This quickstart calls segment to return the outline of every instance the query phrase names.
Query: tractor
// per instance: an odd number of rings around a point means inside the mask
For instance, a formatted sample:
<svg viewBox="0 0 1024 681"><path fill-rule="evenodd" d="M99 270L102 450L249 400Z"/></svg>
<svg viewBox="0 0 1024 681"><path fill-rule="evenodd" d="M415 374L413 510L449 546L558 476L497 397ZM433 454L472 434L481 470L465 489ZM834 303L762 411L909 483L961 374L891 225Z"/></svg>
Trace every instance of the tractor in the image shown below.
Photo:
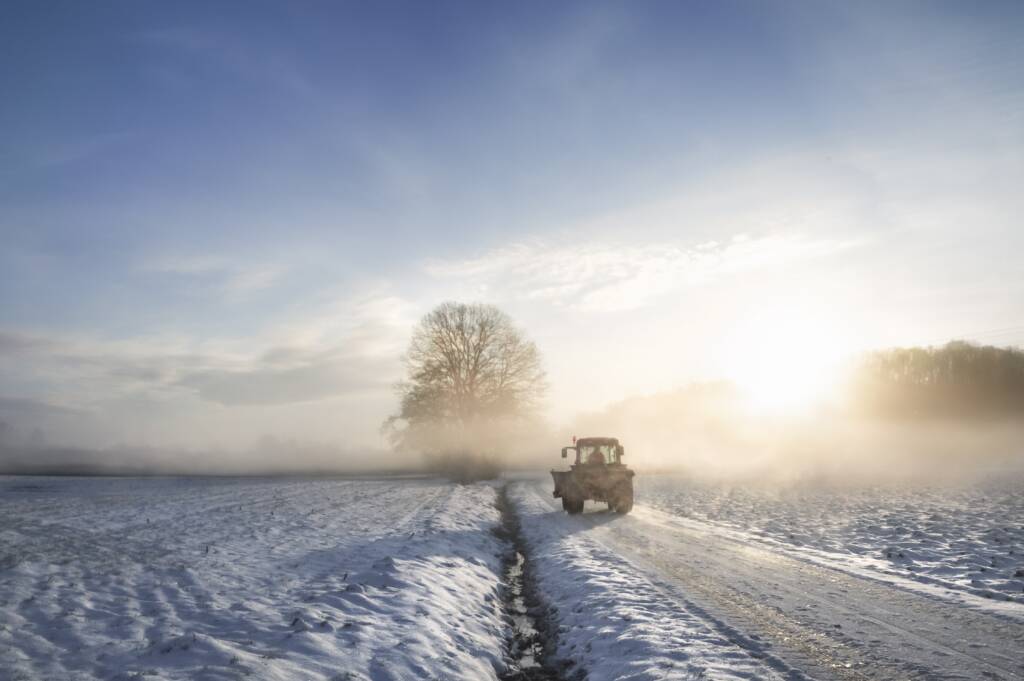
<svg viewBox="0 0 1024 681"><path fill-rule="evenodd" d="M561 458L567 458L569 450L574 452L575 460L568 471L551 470L555 485L553 496L562 500L563 509L570 514L582 513L586 499L606 502L610 510L623 514L628 513L633 507L633 478L636 473L623 464L624 449L616 438L600 437L590 437L577 439L573 437L573 446L561 448Z"/></svg>

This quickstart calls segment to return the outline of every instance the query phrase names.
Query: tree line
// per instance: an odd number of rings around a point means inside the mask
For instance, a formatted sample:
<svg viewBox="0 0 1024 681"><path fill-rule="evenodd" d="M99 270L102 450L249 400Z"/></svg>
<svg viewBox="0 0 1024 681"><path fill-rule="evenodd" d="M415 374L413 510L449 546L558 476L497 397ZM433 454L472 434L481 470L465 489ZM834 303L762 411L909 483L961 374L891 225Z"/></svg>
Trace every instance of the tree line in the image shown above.
<svg viewBox="0 0 1024 681"><path fill-rule="evenodd" d="M853 403L860 411L874 416L896 418L991 419L1024 419L1024 351L1013 347L981 346L962 341L954 341L940 347L918 347L887 349L870 353L861 360L854 371L851 395Z"/></svg>

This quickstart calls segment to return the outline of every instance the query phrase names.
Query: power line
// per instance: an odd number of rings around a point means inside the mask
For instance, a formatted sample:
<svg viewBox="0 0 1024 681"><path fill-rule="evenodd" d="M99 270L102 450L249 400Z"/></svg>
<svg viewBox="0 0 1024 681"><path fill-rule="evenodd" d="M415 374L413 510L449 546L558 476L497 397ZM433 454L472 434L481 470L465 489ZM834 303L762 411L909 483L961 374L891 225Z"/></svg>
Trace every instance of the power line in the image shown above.
<svg viewBox="0 0 1024 681"><path fill-rule="evenodd" d="M962 334L949 335L941 338L936 338L921 342L922 344L927 345L949 342L953 340L963 339L994 340L1013 338L1019 335L1024 339L1024 325L1018 325L1014 326L1004 327Z"/></svg>

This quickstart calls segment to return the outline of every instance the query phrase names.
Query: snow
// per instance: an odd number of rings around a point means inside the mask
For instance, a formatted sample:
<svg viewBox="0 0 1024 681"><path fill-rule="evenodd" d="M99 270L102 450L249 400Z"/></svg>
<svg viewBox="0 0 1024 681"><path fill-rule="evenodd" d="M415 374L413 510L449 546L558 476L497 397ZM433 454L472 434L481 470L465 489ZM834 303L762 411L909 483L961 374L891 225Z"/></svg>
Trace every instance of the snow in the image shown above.
<svg viewBox="0 0 1024 681"><path fill-rule="evenodd" d="M590 502L582 516L564 515L550 495L551 479L518 480L509 494L518 507L538 588L551 605L561 638L558 654L588 671L588 679L733 678L862 678L866 671L871 678L1024 678L1019 652L1024 642L1024 603L987 599L961 590L941 588L858 566L855 556L835 554L757 535L716 521L698 520L648 506L650 487L660 486L664 497L685 505L685 493L697 486L683 480L645 480L637 476L637 504L628 516L608 512L603 504ZM796 518L789 533L828 537L827 529L814 526L812 518L828 519L829 492L791 504ZM877 517L895 513L902 503L927 505L916 491L862 510ZM742 487L717 497L719 510L729 507L728 496L770 493L764 488ZM983 515L999 516L1000 508L995 505ZM951 527L945 542L958 541ZM777 490L771 494L786 496L793 490ZM865 492L846 491L853 498Z"/></svg>
<svg viewBox="0 0 1024 681"><path fill-rule="evenodd" d="M677 517L708 524L742 542L753 541L835 567L884 578L935 595L956 598L974 606L1016 616L1024 616L1024 481L1012 478L958 487L895 484L861 487L814 484L779 487L698 483L682 477L663 476L637 476L637 498L643 503Z"/></svg>
<svg viewBox="0 0 1024 681"><path fill-rule="evenodd" d="M497 679L507 667L511 628L502 581L510 548L501 532L496 490L491 484L457 485L430 478L144 478L0 477L0 679L316 679ZM1018 672L999 652L1019 649L1020 624L963 605L977 605L1024 622L1019 570L1024 569L1024 484L1010 479L971 488L886 487L787 487L700 485L682 477L637 476L637 506L628 517L606 512L603 504L589 504L583 516L567 516L550 496L550 478L509 481L507 496L518 516L528 575L551 615L541 628L555 637L555 655L570 664L566 677L585 674L590 681L665 679L765 679L789 677L824 660L934 670L936 665ZM781 635L796 636L826 657L802 659ZM933 590L938 599L911 593L910 587Z"/></svg>
<svg viewBox="0 0 1024 681"><path fill-rule="evenodd" d="M540 497L543 487L530 481L510 483L508 494L516 509L538 587L557 624L559 639L557 656L573 665L572 670L586 669L588 681L667 679L772 679L780 676L717 630L708 620L678 597L669 585L630 563L618 552L604 545L592 530L619 517L614 513L600 512L571 517Z"/></svg>
<svg viewBox="0 0 1024 681"><path fill-rule="evenodd" d="M430 479L337 479L27 478L1 477L0 482L0 679L126 679L140 676L173 679L493 679L505 665L504 652L508 628L499 594L503 546L492 531L499 521L494 489L486 485L460 486Z"/></svg>

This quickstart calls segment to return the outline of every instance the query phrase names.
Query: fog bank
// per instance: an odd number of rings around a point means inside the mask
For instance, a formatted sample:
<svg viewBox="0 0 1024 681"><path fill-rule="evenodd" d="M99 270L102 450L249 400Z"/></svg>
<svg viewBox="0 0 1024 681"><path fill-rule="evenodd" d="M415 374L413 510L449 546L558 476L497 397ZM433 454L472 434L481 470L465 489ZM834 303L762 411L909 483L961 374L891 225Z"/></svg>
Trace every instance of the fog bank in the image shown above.
<svg viewBox="0 0 1024 681"><path fill-rule="evenodd" d="M116 447L105 449L12 445L0 447L0 474L77 475L295 475L417 472L423 470L421 457L398 454L385 449L346 450L338 447L305 445L267 438L255 447L245 450L171 450L141 447Z"/></svg>
<svg viewBox="0 0 1024 681"><path fill-rule="evenodd" d="M823 480L868 483L878 480L966 481L1007 472L1024 473L1024 423L1014 420L972 422L949 420L897 420L859 415L835 406L822 407L800 414L775 414L752 409L729 383L694 385L674 392L624 400L595 413L580 416L573 424L577 436L606 435L620 438L626 449L626 462L641 471L675 471L698 479L782 482ZM551 462L557 454L556 447L552 447Z"/></svg>

